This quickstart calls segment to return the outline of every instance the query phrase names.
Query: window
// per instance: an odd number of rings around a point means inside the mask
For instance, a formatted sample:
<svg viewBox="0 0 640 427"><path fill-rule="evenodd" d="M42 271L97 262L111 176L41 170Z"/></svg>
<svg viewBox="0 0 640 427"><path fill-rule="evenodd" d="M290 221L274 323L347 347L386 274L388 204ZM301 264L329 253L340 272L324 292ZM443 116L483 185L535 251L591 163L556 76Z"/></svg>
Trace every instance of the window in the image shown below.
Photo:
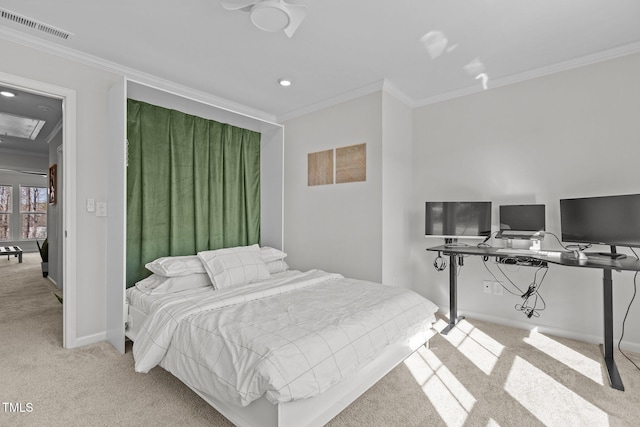
<svg viewBox="0 0 640 427"><path fill-rule="evenodd" d="M0 185L0 241L6 240L10 240L10 224L12 205L11 203L12 199L12 185Z"/></svg>
<svg viewBox="0 0 640 427"><path fill-rule="evenodd" d="M21 235L21 239L44 239L47 235L47 230L46 226L47 220L47 187L21 186L20 190Z"/></svg>

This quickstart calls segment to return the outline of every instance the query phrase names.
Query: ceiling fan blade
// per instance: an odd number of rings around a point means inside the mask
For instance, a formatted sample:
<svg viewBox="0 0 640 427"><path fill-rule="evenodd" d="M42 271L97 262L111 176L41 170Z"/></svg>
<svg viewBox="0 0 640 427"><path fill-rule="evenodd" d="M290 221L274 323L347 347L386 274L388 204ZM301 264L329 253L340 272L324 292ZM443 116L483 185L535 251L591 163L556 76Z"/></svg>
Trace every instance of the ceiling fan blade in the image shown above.
<svg viewBox="0 0 640 427"><path fill-rule="evenodd" d="M285 34L290 38L291 38L302 22L306 16L307 10L307 6L288 4L282 1L282 3L286 4L290 17L290 22L288 26L284 30Z"/></svg>
<svg viewBox="0 0 640 427"><path fill-rule="evenodd" d="M221 0L221 4L224 9L229 10L239 10L247 8L261 1L259 0Z"/></svg>

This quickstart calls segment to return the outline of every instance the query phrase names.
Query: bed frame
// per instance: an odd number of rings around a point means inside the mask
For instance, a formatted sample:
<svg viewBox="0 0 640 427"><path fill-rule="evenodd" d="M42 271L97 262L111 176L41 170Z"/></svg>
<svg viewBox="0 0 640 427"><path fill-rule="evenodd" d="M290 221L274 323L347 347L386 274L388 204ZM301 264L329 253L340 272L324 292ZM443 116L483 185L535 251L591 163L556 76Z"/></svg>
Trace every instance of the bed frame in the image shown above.
<svg viewBox="0 0 640 427"><path fill-rule="evenodd" d="M348 378L336 384L322 394L311 398L282 403L275 405L268 401L264 396L245 407L241 407L222 402L198 390L191 389L235 425L241 427L292 427L296 426L322 427L397 366L422 345L428 346L428 341L412 343L405 342L399 343L387 347L382 354ZM127 312L126 336L134 341L140 326L146 317L146 314L132 306L126 305ZM430 339L436 332L432 331Z"/></svg>

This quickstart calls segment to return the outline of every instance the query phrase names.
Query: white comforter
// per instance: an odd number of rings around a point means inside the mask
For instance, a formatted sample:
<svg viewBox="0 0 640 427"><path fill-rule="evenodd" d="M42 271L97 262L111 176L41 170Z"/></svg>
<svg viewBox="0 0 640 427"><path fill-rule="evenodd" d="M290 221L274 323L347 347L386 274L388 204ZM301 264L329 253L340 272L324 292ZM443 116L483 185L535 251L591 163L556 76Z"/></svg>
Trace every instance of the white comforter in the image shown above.
<svg viewBox="0 0 640 427"><path fill-rule="evenodd" d="M267 399L274 404L318 395L378 355L387 345L403 340L427 341L437 306L414 292L399 288L350 279L316 270L304 273L289 271L262 282L212 292L205 296L158 300L141 329L133 348L136 372L147 372L158 363L193 388L222 401L245 406L266 393Z"/></svg>

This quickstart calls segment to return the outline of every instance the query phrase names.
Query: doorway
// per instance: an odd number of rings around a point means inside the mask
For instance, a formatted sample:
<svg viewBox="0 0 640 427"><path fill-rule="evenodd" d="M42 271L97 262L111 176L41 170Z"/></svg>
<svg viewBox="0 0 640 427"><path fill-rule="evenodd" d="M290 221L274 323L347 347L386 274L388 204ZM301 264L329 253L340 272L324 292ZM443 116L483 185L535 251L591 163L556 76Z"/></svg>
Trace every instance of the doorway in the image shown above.
<svg viewBox="0 0 640 427"><path fill-rule="evenodd" d="M75 133L76 123L76 91L42 82L0 72L0 86L8 91L36 95L45 99L49 98L60 103L62 114L59 126L58 132L52 131L53 136L49 143L55 140L56 135L60 135L47 155L46 163L50 164L58 162L64 165L57 174L56 202L57 206L55 223L48 223L49 237L53 237L51 233L55 234L55 242L50 240L52 254L57 253L59 267L56 274L61 282L63 292L63 347L68 348L76 348L76 272L71 261L75 258L76 250L75 239L70 238L75 230L75 219L76 193L75 182L76 172L75 167L76 137ZM46 108L47 104L42 104L42 108ZM62 149L57 151L58 145Z"/></svg>

